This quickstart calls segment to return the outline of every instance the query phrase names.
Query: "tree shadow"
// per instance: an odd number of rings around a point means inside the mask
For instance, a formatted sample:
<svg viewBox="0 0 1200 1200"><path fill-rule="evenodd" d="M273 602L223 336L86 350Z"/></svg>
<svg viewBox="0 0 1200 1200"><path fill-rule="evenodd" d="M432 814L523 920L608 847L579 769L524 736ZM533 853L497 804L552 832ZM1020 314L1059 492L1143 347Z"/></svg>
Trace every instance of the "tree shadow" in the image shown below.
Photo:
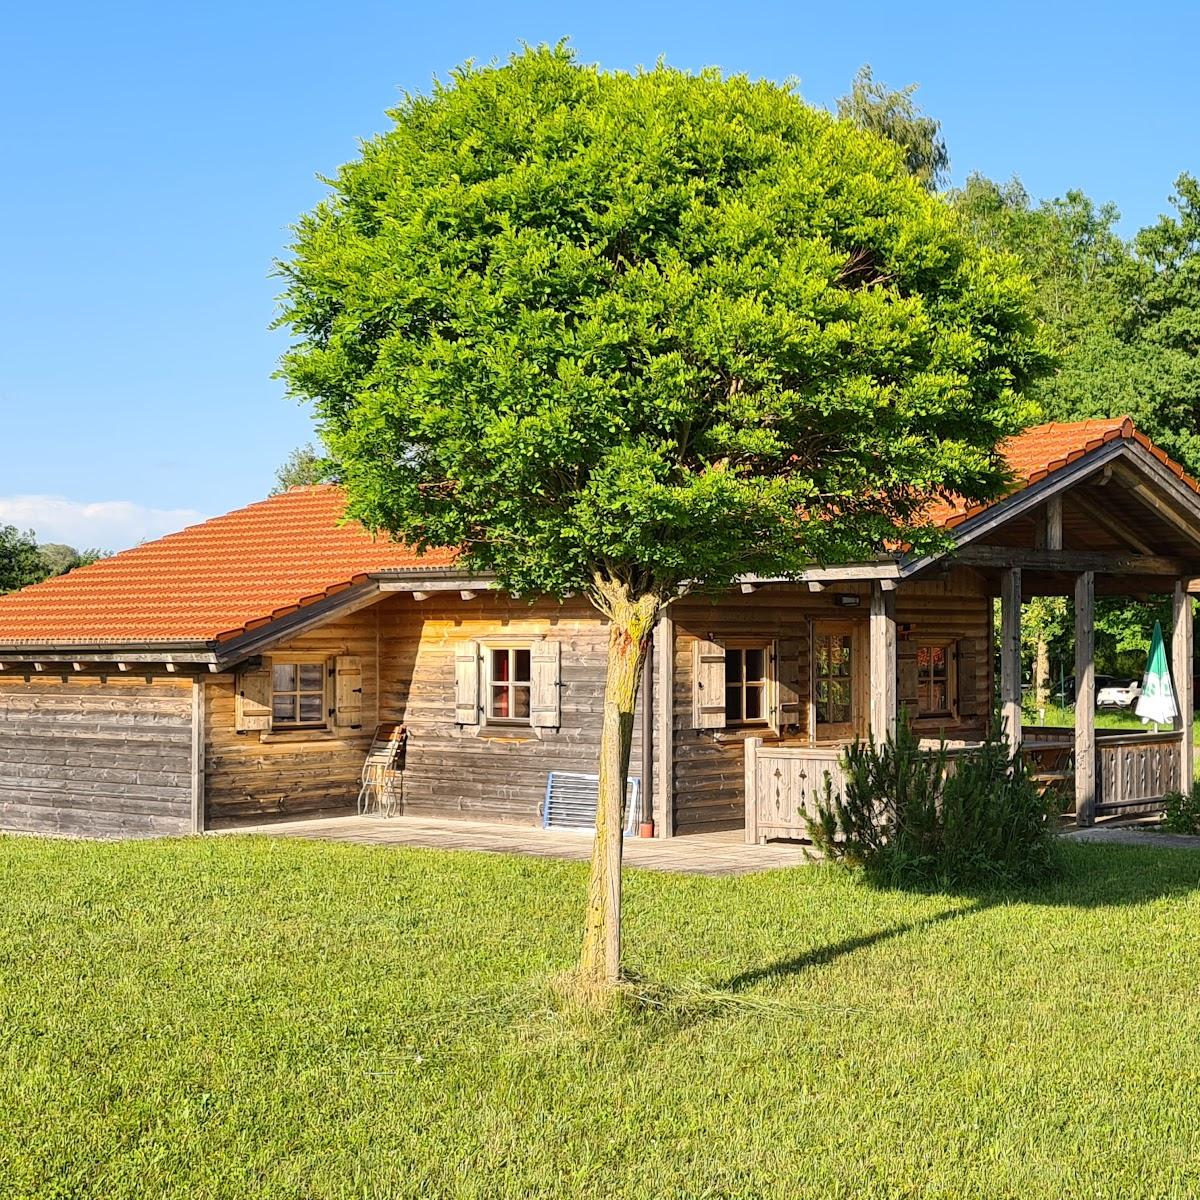
<svg viewBox="0 0 1200 1200"><path fill-rule="evenodd" d="M717 983L716 988L735 993L744 991L764 982L773 981L800 974L810 969L828 965L845 956L906 934L923 930L944 922L975 914L985 908L993 907L992 903L979 902L966 906L947 910L929 917L907 923L899 924L818 947L761 966L747 969Z"/></svg>
<svg viewBox="0 0 1200 1200"><path fill-rule="evenodd" d="M945 890L933 885L883 883L864 875L864 885L878 893L960 901L957 906L926 918L898 924L817 947L755 967L751 967L715 984L717 989L733 993L745 992L761 983L782 979L831 964L846 956L909 933L918 932L952 920L971 918L996 907L1027 905L1085 910L1142 905L1183 897L1200 890L1200 852L1164 847L1092 842L1067 845L1062 848L1060 870L1044 882L1023 884L960 886Z"/></svg>

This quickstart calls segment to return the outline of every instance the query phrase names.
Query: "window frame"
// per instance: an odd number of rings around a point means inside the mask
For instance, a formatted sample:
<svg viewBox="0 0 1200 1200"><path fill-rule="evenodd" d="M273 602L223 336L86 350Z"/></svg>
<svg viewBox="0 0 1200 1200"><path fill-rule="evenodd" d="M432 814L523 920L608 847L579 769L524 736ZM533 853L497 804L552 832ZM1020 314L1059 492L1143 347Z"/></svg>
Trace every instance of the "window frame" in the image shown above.
<svg viewBox="0 0 1200 1200"><path fill-rule="evenodd" d="M301 653L282 653L270 656L269 665L271 688L270 692L271 732L315 732L332 730L331 697L331 659L325 654ZM299 721L301 695L317 695L316 689L300 687L300 667L320 666L322 670L321 705L321 719L317 722ZM280 694L296 697L296 720L278 720L275 714L275 699L277 692L275 684L275 669L282 666L291 666L295 671L296 688L283 690Z"/></svg>
<svg viewBox="0 0 1200 1200"><path fill-rule="evenodd" d="M773 640L743 639L727 640L723 645L726 668L725 697L725 727L732 729L756 729L773 727L772 714L775 683L774 674L775 653ZM728 666L731 655L737 655L741 663L741 681L733 686L738 688L741 700L740 709L742 715L731 716L728 702L730 685L728 675ZM745 656L747 651L760 651L763 655L763 673L760 679L748 684L745 674ZM756 688L761 692L760 717L750 718L745 716L745 697L748 686Z"/></svg>
<svg viewBox="0 0 1200 1200"><path fill-rule="evenodd" d="M915 719L921 721L933 721L956 720L958 716L958 666L957 639L949 636L941 638L915 638L916 715ZM926 699L931 695L934 678L933 674L923 675L921 667L921 649L939 649L944 651L946 667L945 681L946 693L946 705L944 709L925 708Z"/></svg>
<svg viewBox="0 0 1200 1200"><path fill-rule="evenodd" d="M532 729L533 685L532 639L488 640L480 642L481 652L482 720L484 725L494 727ZM528 694L527 712L525 716L504 716L493 714L494 687L505 686L509 697L509 709L515 708L514 693L517 688L524 687ZM510 675L515 673L515 654L524 650L529 659L528 677L522 680L514 677L498 681L494 678L493 654L503 651L509 655Z"/></svg>

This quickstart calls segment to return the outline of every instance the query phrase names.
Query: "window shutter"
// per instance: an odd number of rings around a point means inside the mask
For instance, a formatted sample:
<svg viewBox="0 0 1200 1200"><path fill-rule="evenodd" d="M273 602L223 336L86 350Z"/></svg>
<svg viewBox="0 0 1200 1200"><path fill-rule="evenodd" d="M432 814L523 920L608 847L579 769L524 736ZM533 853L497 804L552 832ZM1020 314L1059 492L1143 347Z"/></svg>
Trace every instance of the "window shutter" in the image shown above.
<svg viewBox="0 0 1200 1200"><path fill-rule="evenodd" d="M235 727L238 732L271 730L272 675L269 662L265 662L256 667L245 667L237 672L235 691Z"/></svg>
<svg viewBox="0 0 1200 1200"><path fill-rule="evenodd" d="M726 723L725 706L725 651L723 646L711 641L698 638L694 644L694 727L698 729L723 729Z"/></svg>
<svg viewBox="0 0 1200 1200"><path fill-rule="evenodd" d="M547 639L533 642L531 649L531 726L539 728L558 728L561 722L560 711L560 679L561 645L557 640Z"/></svg>
<svg viewBox="0 0 1200 1200"><path fill-rule="evenodd" d="M362 706L363 680L360 657L340 654L335 661L335 722L338 729L359 729L362 725Z"/></svg>
<svg viewBox="0 0 1200 1200"><path fill-rule="evenodd" d="M918 717L918 666L917 659L918 647L914 641L905 640L897 643L898 682L898 707L906 710L909 721Z"/></svg>
<svg viewBox="0 0 1200 1200"><path fill-rule="evenodd" d="M954 654L951 665L953 676L951 680L951 693L957 700L957 713L963 717L978 717L983 710L977 679L977 639L963 638L954 644Z"/></svg>
<svg viewBox="0 0 1200 1200"><path fill-rule="evenodd" d="M478 641L473 640L458 644L455 653L455 723L461 726L478 726L480 717L479 688L480 680L480 650Z"/></svg>
<svg viewBox="0 0 1200 1200"><path fill-rule="evenodd" d="M805 692L803 666L805 643L802 638L781 638L776 641L773 656L774 664L776 701L771 723L777 732L782 733L789 730L803 729Z"/></svg>

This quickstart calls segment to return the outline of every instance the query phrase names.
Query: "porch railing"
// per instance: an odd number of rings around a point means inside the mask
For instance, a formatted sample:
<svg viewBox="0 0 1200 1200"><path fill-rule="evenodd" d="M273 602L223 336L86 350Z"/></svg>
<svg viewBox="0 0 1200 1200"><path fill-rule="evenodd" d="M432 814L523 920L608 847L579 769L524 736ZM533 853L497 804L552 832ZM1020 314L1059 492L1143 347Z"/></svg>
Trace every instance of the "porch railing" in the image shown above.
<svg viewBox="0 0 1200 1200"><path fill-rule="evenodd" d="M749 844L773 838L807 838L806 815L815 815L815 802L824 793L827 772L835 792L845 788L840 759L844 745L810 746L765 744L758 737L745 740L745 836ZM1096 729L1096 763L1097 815L1131 815L1160 810L1164 796L1180 787L1181 731L1166 730L1162 732ZM1058 786L1073 806L1072 789L1074 732L1070 727L1026 726L1022 732L1022 752L1031 762L1034 776L1046 785ZM969 752L973 745L968 742L947 742L950 756Z"/></svg>

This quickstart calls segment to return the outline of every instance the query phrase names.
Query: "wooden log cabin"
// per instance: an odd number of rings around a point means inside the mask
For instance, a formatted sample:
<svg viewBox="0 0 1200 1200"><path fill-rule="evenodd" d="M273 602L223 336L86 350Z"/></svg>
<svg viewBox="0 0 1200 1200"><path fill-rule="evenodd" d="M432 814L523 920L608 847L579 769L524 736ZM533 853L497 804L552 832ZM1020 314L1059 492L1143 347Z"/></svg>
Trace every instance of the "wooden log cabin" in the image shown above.
<svg viewBox="0 0 1200 1200"><path fill-rule="evenodd" d="M400 813L530 823L539 823L549 772L595 773L606 650L605 624L584 601L518 600L460 569L448 550L421 555L341 521L343 495L330 486L296 489L0 599L0 829L106 837L180 834L284 817L354 811L362 766L377 725L399 721L409 732L397 786ZM892 729L902 713L924 736L967 747L1000 719L1015 745L1068 748L1079 822L1151 805L1193 773L1190 728L1109 736L1095 729L1092 612L1095 595L1169 593L1174 597L1173 672L1182 712L1192 712L1192 578L1200 575L1200 487L1122 418L1034 428L1004 446L1015 484L1003 500L975 510L944 499L929 516L951 534L946 552L918 558L898 551L861 564L810 567L792 579L746 577L719 599L685 596L671 606L657 628L636 728L632 772L642 783L644 830L660 837L743 829L749 841L802 835L804 806L849 739ZM1042 593L1073 597L1078 627L1078 720L1073 730L1021 729L1020 603ZM996 599L1001 613L999 668L993 651Z"/></svg>

